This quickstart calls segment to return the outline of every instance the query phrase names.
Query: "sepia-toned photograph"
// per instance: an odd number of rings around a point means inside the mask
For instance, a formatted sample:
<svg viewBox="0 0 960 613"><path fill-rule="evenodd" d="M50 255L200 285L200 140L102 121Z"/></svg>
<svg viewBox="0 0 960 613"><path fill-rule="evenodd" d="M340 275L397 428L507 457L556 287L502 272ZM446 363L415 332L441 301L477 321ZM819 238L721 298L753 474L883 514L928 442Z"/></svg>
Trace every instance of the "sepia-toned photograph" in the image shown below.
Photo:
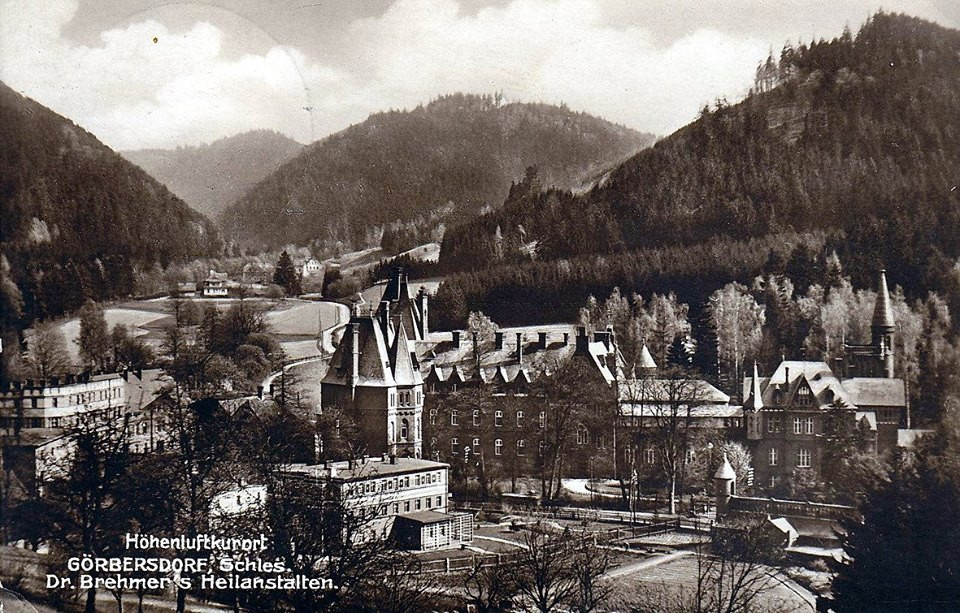
<svg viewBox="0 0 960 613"><path fill-rule="evenodd" d="M960 4L953 0L194 0L0 0L0 612L497 613L937 613L960 609Z"/></svg>

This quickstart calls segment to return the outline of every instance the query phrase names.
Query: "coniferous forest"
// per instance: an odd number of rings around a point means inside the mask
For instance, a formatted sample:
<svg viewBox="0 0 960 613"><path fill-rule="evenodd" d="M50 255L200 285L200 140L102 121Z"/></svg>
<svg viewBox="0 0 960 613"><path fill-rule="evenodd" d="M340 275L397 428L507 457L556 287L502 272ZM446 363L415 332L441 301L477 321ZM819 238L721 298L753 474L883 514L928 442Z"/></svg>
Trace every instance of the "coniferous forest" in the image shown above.
<svg viewBox="0 0 960 613"><path fill-rule="evenodd" d="M184 258L212 255L221 249L218 234L212 223L189 207L141 169L128 162L78 126L0 83L0 214L0 326L7 342L14 346L10 332L37 319L45 319L78 309L87 299L104 300L128 295L133 291L134 273L139 267L164 266Z"/></svg>
<svg viewBox="0 0 960 613"><path fill-rule="evenodd" d="M960 254L960 202L956 188L960 164L960 33L910 16L877 13L856 33L784 48L758 67L755 89L741 102L732 105L723 99L703 108L698 120L629 159L585 195L540 187L535 168L513 186L502 208L448 231L443 242L440 266L453 275L440 291L439 302L453 306L447 325L461 325L464 312L484 307L504 320L519 323L571 317L574 299L604 294L612 284L645 294L671 287L693 304L733 278L747 283L771 261L788 262L797 246L812 247L811 266L835 251L857 287L870 287L878 267L885 266L892 281L916 299L936 290L947 297L953 310L960 311L960 297L953 265Z"/></svg>
<svg viewBox="0 0 960 613"><path fill-rule="evenodd" d="M508 103L500 97L452 94L410 111L390 111L372 115L365 121L315 143L248 192L221 216L228 235L247 248L272 248L291 243L326 245L340 242L346 251L378 244L385 227L402 221L418 227L420 242L427 242L440 225L449 226L502 203L512 180L521 175L525 167L539 163L542 183L575 189L652 142L652 137L583 113L545 104Z"/></svg>

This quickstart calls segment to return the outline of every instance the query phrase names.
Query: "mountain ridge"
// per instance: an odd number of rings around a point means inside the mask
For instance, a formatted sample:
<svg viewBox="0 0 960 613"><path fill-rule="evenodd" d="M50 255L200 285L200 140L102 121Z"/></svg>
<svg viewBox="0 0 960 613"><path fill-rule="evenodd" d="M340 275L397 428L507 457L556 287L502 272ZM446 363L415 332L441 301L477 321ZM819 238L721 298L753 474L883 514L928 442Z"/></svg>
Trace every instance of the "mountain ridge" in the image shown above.
<svg viewBox="0 0 960 613"><path fill-rule="evenodd" d="M275 131L259 129L219 139L206 145L179 147L175 149L143 149L118 152L125 158L144 169L194 209L214 219L228 206L256 184L302 150L304 145Z"/></svg>
<svg viewBox="0 0 960 613"><path fill-rule="evenodd" d="M249 247L274 247L288 243L338 243L351 247L375 245L384 229L403 225L422 242L436 236L438 228L500 203L512 183L530 166L539 166L543 181L573 187L584 177L598 172L652 142L652 137L561 106L531 103L504 103L498 97L453 94L407 111L374 112L368 119L310 145L235 203L220 217L227 234Z"/></svg>

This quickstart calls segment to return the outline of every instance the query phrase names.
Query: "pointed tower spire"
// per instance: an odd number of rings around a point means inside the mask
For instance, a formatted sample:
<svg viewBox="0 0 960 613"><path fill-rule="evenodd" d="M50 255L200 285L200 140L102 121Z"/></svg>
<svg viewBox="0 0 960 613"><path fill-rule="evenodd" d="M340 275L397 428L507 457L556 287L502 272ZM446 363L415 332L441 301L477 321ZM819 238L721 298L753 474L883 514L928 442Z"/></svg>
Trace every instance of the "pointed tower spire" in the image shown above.
<svg viewBox="0 0 960 613"><path fill-rule="evenodd" d="M872 336L872 343L876 357L879 362L878 367L884 377L893 379L895 371L894 341L895 325L889 291L885 275L885 270L881 269L879 273L878 292L871 328Z"/></svg>
<svg viewBox="0 0 960 613"><path fill-rule="evenodd" d="M872 325L874 329L881 329L885 332L894 330L895 325L889 291L884 269L879 270L878 293L877 299L873 316Z"/></svg>
<svg viewBox="0 0 960 613"><path fill-rule="evenodd" d="M755 411L759 411L763 408L762 395L758 371L758 366L756 361L754 361L750 396L745 404L745 408Z"/></svg>
<svg viewBox="0 0 960 613"><path fill-rule="evenodd" d="M639 368L653 370L657 369L657 365L645 343L642 346L639 358Z"/></svg>

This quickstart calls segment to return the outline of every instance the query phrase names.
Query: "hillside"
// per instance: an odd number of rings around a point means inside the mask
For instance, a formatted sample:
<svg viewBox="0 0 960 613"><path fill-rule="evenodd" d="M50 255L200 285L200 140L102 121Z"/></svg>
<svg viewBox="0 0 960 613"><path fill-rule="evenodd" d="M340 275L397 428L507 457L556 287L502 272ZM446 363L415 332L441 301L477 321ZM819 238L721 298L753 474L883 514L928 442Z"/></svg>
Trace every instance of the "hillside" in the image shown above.
<svg viewBox="0 0 960 613"><path fill-rule="evenodd" d="M636 261L634 256L615 255L643 249L648 260L656 251L734 240L758 240L788 232L827 232L826 251L836 250L856 282L866 286L880 263L895 271L897 280L914 296L955 283L949 278L953 262L960 254L960 203L955 186L960 172L960 33L913 17L877 13L854 36L847 32L833 40L784 48L781 54L758 67L756 89L738 104L721 103L703 111L696 121L627 160L587 194L542 189L528 181L515 186L503 207L446 233L440 263L449 272L522 264L532 251L541 264L536 269L560 282L572 279L569 272L607 253L607 263L624 269L626 280L647 275L617 261ZM445 292L465 292L468 309L491 300L506 289L477 286L475 281L450 282ZM711 285L706 277L687 281ZM550 268L548 261L567 262Z"/></svg>
<svg viewBox="0 0 960 613"><path fill-rule="evenodd" d="M497 98L455 94L410 111L393 111L373 115L365 121L310 146L249 192L222 215L223 227L244 246L273 247L288 243L342 243L347 249L376 246L384 229L391 230L390 248L399 251L437 236L441 227L474 215L483 208L501 204L511 185L530 166L538 166L541 183L570 189L653 142L651 137L566 108L539 104L502 104Z"/></svg>
<svg viewBox="0 0 960 613"><path fill-rule="evenodd" d="M105 299L127 295L133 290L135 271L181 259L217 253L220 245L215 227L138 167L134 166L70 121L0 83L0 253L6 261L0 286L4 294L3 328L26 324L35 319L53 316L78 308L86 298ZM18 292L23 302L22 318L18 317L16 306Z"/></svg>
<svg viewBox="0 0 960 613"><path fill-rule="evenodd" d="M151 149L121 152L124 157L144 169L192 207L211 218L216 218L228 206L243 195L258 182L273 172L303 149L303 145L276 132L265 130L256 130L222 139L208 145L193 147L180 147L174 150Z"/></svg>

